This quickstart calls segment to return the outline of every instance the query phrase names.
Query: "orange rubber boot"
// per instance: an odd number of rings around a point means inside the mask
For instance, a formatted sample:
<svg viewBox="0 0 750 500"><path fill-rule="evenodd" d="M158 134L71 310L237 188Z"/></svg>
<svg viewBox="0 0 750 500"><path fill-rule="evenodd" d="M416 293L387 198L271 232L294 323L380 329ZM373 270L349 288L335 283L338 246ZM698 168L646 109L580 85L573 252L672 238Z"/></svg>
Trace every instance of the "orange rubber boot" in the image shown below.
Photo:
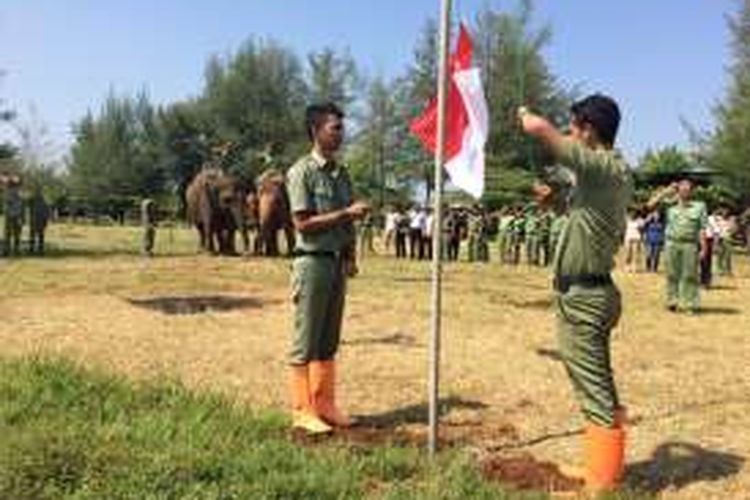
<svg viewBox="0 0 750 500"><path fill-rule="evenodd" d="M309 434L322 434L331 432L332 428L317 416L313 410L311 403L309 377L309 365L294 365L292 368L290 385L292 400L292 427L305 430Z"/></svg>
<svg viewBox="0 0 750 500"><path fill-rule="evenodd" d="M590 424L586 428L585 436L586 476L585 474L586 489L596 493L616 488L623 474L624 464L625 432L621 427L611 428Z"/></svg>
<svg viewBox="0 0 750 500"><path fill-rule="evenodd" d="M350 427L352 423L351 419L337 408L335 395L336 375L335 362L331 360L327 361L315 361L310 363L309 375L310 377L310 391L312 407L314 411L322 420L331 425L337 427Z"/></svg>

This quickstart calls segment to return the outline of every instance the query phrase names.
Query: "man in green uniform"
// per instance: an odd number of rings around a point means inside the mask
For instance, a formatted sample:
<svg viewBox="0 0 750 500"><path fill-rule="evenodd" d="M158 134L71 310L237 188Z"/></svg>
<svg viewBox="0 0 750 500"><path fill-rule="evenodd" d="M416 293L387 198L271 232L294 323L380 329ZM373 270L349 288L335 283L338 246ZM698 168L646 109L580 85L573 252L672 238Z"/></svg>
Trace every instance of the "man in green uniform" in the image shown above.
<svg viewBox="0 0 750 500"><path fill-rule="evenodd" d="M50 210L40 187L36 186L29 204L30 249L30 253L36 253L40 255L44 255L45 233L50 214Z"/></svg>
<svg viewBox="0 0 750 500"><path fill-rule="evenodd" d="M480 241L482 230L482 219L480 211L477 207L473 207L468 214L467 221L467 238L468 262L473 262L479 259L480 245Z"/></svg>
<svg viewBox="0 0 750 500"><path fill-rule="evenodd" d="M708 218L705 203L691 199L692 183L689 178L684 177L679 181L659 191L649 200L648 205L652 210L664 203L668 204L666 227L665 234L666 238L667 272L667 308L672 311L683 310L693 313L697 312L699 305L699 266L700 258L707 253L707 243L705 233Z"/></svg>
<svg viewBox="0 0 750 500"><path fill-rule="evenodd" d="M19 176L10 176L6 183L4 206L5 225L4 228L4 255L19 255L20 253L22 228L24 223L24 205L20 190L21 188L21 180Z"/></svg>
<svg viewBox="0 0 750 500"><path fill-rule="evenodd" d="M150 198L144 198L141 203L141 223L143 231L142 248L144 255L151 257L153 256L157 223L157 215L156 206L154 200Z"/></svg>
<svg viewBox="0 0 750 500"><path fill-rule="evenodd" d="M333 103L309 106L306 111L306 127L313 146L312 151L297 161L287 172L287 181L291 212L297 236L292 276L294 327L290 357L292 373L291 381L293 412L293 426L311 433L330 433L332 426L343 427L350 425L351 420L337 408L335 398L335 356L338 349L343 314L347 276L355 274L355 235L353 221L363 218L369 210L366 203L352 201L351 182L348 172L335 158L343 139L343 112Z"/></svg>
<svg viewBox="0 0 750 500"><path fill-rule="evenodd" d="M501 211L498 224L498 245L501 263L505 264L510 262L511 234L511 226L513 219L510 207L504 207Z"/></svg>
<svg viewBox="0 0 750 500"><path fill-rule="evenodd" d="M524 231L525 236L526 258L527 264L536 266L539 265L539 219L536 206L527 206Z"/></svg>
<svg viewBox="0 0 750 500"><path fill-rule="evenodd" d="M538 232L539 234L539 258L540 264L546 267L550 265L552 252L551 247L551 227L553 216L553 212L549 207L542 210L539 216Z"/></svg>
<svg viewBox="0 0 750 500"><path fill-rule="evenodd" d="M628 167L622 158L613 148L620 119L619 107L611 98L597 94L575 103L571 109L570 135L563 135L548 121L522 108L518 112L524 131L542 141L557 158L561 165L568 167L575 175L576 188L570 201L569 219L560 236L554 266L559 343L563 361L581 405L586 422L585 435L585 465L582 471L577 471L584 479L588 490L595 492L615 488L623 472L625 436L623 428L624 412L618 399L610 361L610 332L619 320L621 308L621 296L610 275L614 265L614 257L621 244L624 231L625 214L632 192L632 183ZM541 205L550 198L552 189L549 185L537 183L533 189Z"/></svg>

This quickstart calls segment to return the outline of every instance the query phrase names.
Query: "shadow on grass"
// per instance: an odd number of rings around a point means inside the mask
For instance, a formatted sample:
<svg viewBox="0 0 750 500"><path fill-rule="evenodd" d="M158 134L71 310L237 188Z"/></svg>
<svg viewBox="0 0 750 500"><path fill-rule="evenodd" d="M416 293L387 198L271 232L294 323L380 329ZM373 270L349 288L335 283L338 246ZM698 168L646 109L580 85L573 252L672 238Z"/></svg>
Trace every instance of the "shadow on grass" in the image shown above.
<svg viewBox="0 0 750 500"><path fill-rule="evenodd" d="M709 450L695 444L676 441L663 443L656 448L650 459L632 464L626 469L626 482L630 487L655 493L670 489L680 489L697 482L721 480L736 474L741 470L745 461L743 457L730 453Z"/></svg>
<svg viewBox="0 0 750 500"><path fill-rule="evenodd" d="M378 414L361 416L357 416L357 422L358 426L383 429L386 428L394 428L401 425L410 424L423 423L427 421L428 409L428 403L420 403L399 408ZM466 400L456 396L451 396L446 398L441 398L438 402L438 415L443 416L454 410L466 409L473 410L486 409L488 405L479 401Z"/></svg>
<svg viewBox="0 0 750 500"><path fill-rule="evenodd" d="M731 307L702 307L698 310L700 315L737 315L741 314L741 310L737 308Z"/></svg>
<svg viewBox="0 0 750 500"><path fill-rule="evenodd" d="M562 356L559 351L555 349L541 348L537 348L535 351L537 355L548 358L554 361L560 362L564 361L563 360Z"/></svg>
<svg viewBox="0 0 750 500"><path fill-rule="evenodd" d="M160 312L169 315L178 315L199 314L209 312L225 312L235 310L251 308L255 309L262 308L264 304L262 300L252 297L216 296L173 296L157 297L146 299L126 299L131 305Z"/></svg>
<svg viewBox="0 0 750 500"><path fill-rule="evenodd" d="M423 344L417 342L415 336L398 332L388 335L362 338L342 341L342 344L354 346L361 345L375 345L379 344L388 345L395 345L403 347L414 348L423 347Z"/></svg>

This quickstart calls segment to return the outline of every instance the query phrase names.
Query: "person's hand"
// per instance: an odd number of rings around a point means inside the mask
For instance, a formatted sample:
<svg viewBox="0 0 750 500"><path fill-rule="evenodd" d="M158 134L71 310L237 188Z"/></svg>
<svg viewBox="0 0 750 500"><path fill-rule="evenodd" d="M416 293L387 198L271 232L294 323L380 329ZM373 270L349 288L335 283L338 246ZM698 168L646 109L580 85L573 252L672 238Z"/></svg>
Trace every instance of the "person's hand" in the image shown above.
<svg viewBox="0 0 750 500"><path fill-rule="evenodd" d="M517 116L522 129L525 133L532 133L543 128L547 123L545 119L530 112L525 106L520 106L517 111Z"/></svg>
<svg viewBox="0 0 750 500"><path fill-rule="evenodd" d="M345 210L347 214L350 217L354 219L360 219L365 216L370 209L369 205L365 202L361 201L356 201L348 206Z"/></svg>
<svg viewBox="0 0 750 500"><path fill-rule="evenodd" d="M547 206L551 201L554 192L552 188L548 184L537 181L533 184L532 189L535 200L540 206Z"/></svg>

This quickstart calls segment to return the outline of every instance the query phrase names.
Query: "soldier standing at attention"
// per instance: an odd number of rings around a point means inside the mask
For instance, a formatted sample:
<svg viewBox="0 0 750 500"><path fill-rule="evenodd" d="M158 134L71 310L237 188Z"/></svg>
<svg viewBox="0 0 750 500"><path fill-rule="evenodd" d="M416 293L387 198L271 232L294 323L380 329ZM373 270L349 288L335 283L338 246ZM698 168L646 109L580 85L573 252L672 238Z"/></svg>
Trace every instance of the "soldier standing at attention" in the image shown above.
<svg viewBox="0 0 750 500"><path fill-rule="evenodd" d="M352 421L337 408L335 392L336 378L335 357L338 349L343 316L347 275L356 272L354 244L355 236L353 221L364 218L369 209L365 202L353 202L349 172L337 161L336 154L342 144L344 129L344 113L333 103L309 106L306 111L306 128L313 146L311 152L297 161L287 173L290 207L297 236L292 275L292 288L294 325L290 355L293 426L313 434L330 432L333 427L347 427Z"/></svg>
<svg viewBox="0 0 750 500"><path fill-rule="evenodd" d="M36 253L40 255L44 255L45 237L45 233L50 214L50 210L40 187L36 186L29 204L30 243L30 253Z"/></svg>
<svg viewBox="0 0 750 500"><path fill-rule="evenodd" d="M144 198L141 203L141 223L143 231L142 247L143 253L147 256L152 257L155 241L157 222L156 206L154 200L150 198Z"/></svg>
<svg viewBox="0 0 750 500"><path fill-rule="evenodd" d="M539 266L539 218L537 208L531 205L526 212L525 224L524 228L526 252L526 261L528 265Z"/></svg>
<svg viewBox="0 0 750 500"><path fill-rule="evenodd" d="M649 201L648 206L653 210L663 203L670 204L666 216L666 244L665 249L667 256L667 307L670 311L685 310L691 313L697 313L699 306L699 259L707 254L708 248L705 231L707 224L707 210L705 204L691 199L692 181L684 176L681 180L656 193Z"/></svg>
<svg viewBox="0 0 750 500"><path fill-rule="evenodd" d="M582 470L567 469L566 473L584 478L588 492L595 493L615 488L623 473L625 434L623 427L625 416L619 401L610 361L610 332L619 320L621 309L621 295L610 274L614 266L614 257L621 244L624 231L625 214L632 192L632 182L628 167L622 158L613 148L620 120L619 108L612 98L596 94L575 103L571 108L570 135L563 135L547 120L520 107L519 116L524 132L542 141L556 157L561 165L567 167L575 174L576 188L570 201L569 218L559 239L554 266L559 343L563 362L579 399L585 420L585 465ZM534 190L543 205L553 190L548 184L536 184Z"/></svg>
<svg viewBox="0 0 750 500"><path fill-rule="evenodd" d="M5 222L4 231L4 240L5 244L4 251L4 256L19 255L20 251L22 230L24 222L24 204L20 193L21 185L21 177L13 175L7 180L6 187L4 205Z"/></svg>

